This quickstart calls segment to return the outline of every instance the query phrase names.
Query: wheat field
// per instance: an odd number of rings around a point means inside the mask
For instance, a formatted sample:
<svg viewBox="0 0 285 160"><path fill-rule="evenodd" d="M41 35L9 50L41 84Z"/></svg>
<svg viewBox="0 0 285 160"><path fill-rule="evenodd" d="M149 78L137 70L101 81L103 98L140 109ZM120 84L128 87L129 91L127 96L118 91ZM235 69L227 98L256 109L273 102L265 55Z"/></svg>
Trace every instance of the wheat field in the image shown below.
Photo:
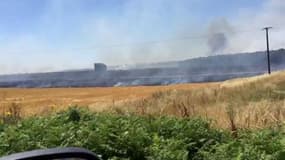
<svg viewBox="0 0 285 160"><path fill-rule="evenodd" d="M147 97L156 92L174 89L185 89L190 90L195 88L199 88L208 87L216 85L216 83L203 83L199 84L185 84L165 86L146 86L124 87L109 87L79 88L0 88L0 106L6 106L15 103L20 106L22 111L24 115L31 115L44 113L50 110L59 110L65 108L69 106L77 105L82 106L88 106L94 110L99 111L104 110L111 105L124 103Z"/></svg>
<svg viewBox="0 0 285 160"><path fill-rule="evenodd" d="M285 119L285 71L281 72L276 72L271 75L263 75L255 77L234 79L222 82L210 83L181 84L177 85L161 86L112 87L103 88L36 88L32 89L4 88L0 89L0 106L4 115L11 106L17 108L23 117L48 114L57 111L76 105L84 107L88 107L91 111L102 112L114 112L120 114L156 115L161 116L166 115L170 116L189 117L197 116L212 120L215 125L222 128L229 128L234 131L237 128L259 128L282 124Z"/></svg>

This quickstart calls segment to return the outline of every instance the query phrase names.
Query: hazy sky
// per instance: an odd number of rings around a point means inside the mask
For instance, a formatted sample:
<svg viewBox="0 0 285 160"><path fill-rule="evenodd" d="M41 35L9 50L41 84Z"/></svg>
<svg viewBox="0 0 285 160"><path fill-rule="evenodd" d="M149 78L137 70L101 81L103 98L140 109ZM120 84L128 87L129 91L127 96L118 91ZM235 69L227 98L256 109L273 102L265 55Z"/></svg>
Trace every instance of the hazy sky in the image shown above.
<svg viewBox="0 0 285 160"><path fill-rule="evenodd" d="M228 53L264 50L264 33L260 30L264 26L271 25L275 27L271 34L272 48L278 48L285 47L284 33L285 21L285 0L279 0L162 0L0 0L0 74L28 72L50 71L81 68L91 68L93 62L104 62L110 65L117 65L174 60L178 60L201 56L212 55L211 50L208 45L209 34L216 32L223 32L226 40L223 47L219 52L223 54Z"/></svg>

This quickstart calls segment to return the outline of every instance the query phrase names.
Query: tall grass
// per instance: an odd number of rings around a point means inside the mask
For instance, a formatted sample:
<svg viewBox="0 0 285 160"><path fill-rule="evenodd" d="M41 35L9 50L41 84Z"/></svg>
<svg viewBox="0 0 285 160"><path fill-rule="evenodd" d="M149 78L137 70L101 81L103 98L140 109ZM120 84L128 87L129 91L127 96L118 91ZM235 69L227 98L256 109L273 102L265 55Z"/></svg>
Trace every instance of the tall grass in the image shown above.
<svg viewBox="0 0 285 160"><path fill-rule="evenodd" d="M7 124L14 124L18 122L18 121L22 119L21 110L20 106L16 103L12 103L8 105L1 105L0 107L1 111L0 116L0 122Z"/></svg>
<svg viewBox="0 0 285 160"><path fill-rule="evenodd" d="M147 98L140 99L136 101L125 103L112 108L120 108L120 112L126 111L142 115L156 115L160 116L165 115L170 115L184 117L202 117L213 120L216 126L230 129L234 132L239 128L260 128L275 125L280 125L285 119L285 92L283 92L285 88L285 79L279 76L273 76L248 82L233 86L224 86L223 83L221 85L208 88L201 88L189 90L176 90L160 91L153 94Z"/></svg>

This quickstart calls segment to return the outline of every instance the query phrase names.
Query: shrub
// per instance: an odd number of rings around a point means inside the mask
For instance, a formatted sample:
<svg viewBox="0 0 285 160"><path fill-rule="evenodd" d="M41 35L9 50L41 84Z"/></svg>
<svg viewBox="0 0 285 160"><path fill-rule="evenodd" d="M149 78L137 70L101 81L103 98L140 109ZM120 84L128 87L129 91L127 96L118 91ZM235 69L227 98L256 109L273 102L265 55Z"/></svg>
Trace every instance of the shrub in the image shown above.
<svg viewBox="0 0 285 160"><path fill-rule="evenodd" d="M11 125L2 125L0 131L0 155L5 155L18 152L43 148L63 147L72 146L86 148L98 154L104 159L155 160L161 160L165 159L170 160L188 160L192 159L196 160L237 159L277 159L283 156L284 141L282 128L276 129L252 130L240 130L238 136L233 138L229 132L224 130L219 130L211 127L211 123L200 118L188 118L162 117L111 114L105 113L91 113L87 110L74 107L66 111L44 117L35 117L22 120L16 124Z"/></svg>

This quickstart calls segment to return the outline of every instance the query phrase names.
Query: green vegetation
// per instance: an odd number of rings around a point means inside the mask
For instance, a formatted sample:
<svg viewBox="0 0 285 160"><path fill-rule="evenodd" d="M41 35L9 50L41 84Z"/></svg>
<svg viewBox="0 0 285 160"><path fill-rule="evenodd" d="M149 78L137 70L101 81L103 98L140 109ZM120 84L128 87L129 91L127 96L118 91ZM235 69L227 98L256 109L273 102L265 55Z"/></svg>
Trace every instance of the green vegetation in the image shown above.
<svg viewBox="0 0 285 160"><path fill-rule="evenodd" d="M157 160L185 160L189 159L202 160L209 160L232 159L242 160L257 159L284 159L285 140L283 127L270 128L259 130L238 130L237 136L233 136L229 131L217 129L212 127L210 122L199 118L186 118L150 116L143 116L123 114L97 113L91 113L87 110L73 107L66 111L44 117L36 117L20 120L14 123L0 123L0 156L23 151L46 148L74 146L86 148L102 156L102 159Z"/></svg>

